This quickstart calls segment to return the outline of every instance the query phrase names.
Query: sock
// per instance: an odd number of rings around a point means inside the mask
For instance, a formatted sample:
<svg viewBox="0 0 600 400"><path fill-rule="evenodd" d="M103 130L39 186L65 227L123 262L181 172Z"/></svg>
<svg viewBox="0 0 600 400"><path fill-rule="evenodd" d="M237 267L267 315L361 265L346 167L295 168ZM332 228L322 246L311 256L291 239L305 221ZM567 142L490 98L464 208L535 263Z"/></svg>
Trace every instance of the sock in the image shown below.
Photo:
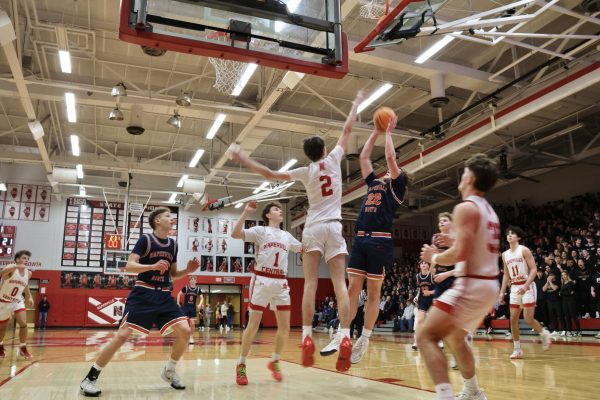
<svg viewBox="0 0 600 400"><path fill-rule="evenodd" d="M365 337L367 339L371 338L372 330L366 329L363 328L363 330L361 336L361 337Z"/></svg>
<svg viewBox="0 0 600 400"><path fill-rule="evenodd" d="M477 379L476 375L472 376L474 377L468 379L464 379L464 386L466 390L469 394L475 394L479 392L478 380Z"/></svg>
<svg viewBox="0 0 600 400"><path fill-rule="evenodd" d="M341 337L342 338L346 337L350 337L350 329L348 328L342 328L344 329L340 329Z"/></svg>
<svg viewBox="0 0 600 400"><path fill-rule="evenodd" d="M91 381L93 381L97 380L102 369L103 368L99 366L95 363L94 363L91 368L86 377L88 379Z"/></svg>
<svg viewBox="0 0 600 400"><path fill-rule="evenodd" d="M439 400L453 400L454 398L452 387L453 386L449 383L443 383L435 386L436 395L436 399Z"/></svg>
<svg viewBox="0 0 600 400"><path fill-rule="evenodd" d="M521 349L520 344L520 340L518 341L513 341L514 345L514 349L516 350L520 350Z"/></svg>
<svg viewBox="0 0 600 400"><path fill-rule="evenodd" d="M307 336L310 337L312 336L312 326L310 325L308 326L302 326L302 340L304 340Z"/></svg>
<svg viewBox="0 0 600 400"><path fill-rule="evenodd" d="M171 370L175 370L177 362L177 360L173 360L172 358L169 358L166 365L167 369Z"/></svg>
<svg viewBox="0 0 600 400"><path fill-rule="evenodd" d="M240 364L245 364L246 362L246 356L243 356L241 354L238 362L238 366Z"/></svg>
<svg viewBox="0 0 600 400"><path fill-rule="evenodd" d="M274 362L279 360L280 358L280 354L276 353L272 353L272 361Z"/></svg>

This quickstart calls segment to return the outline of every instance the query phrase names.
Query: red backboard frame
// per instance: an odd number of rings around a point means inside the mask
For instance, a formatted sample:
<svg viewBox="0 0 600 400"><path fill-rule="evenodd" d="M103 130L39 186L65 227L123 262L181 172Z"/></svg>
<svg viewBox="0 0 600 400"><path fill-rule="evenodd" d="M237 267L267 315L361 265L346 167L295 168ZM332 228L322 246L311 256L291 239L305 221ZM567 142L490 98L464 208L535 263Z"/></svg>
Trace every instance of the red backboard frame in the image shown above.
<svg viewBox="0 0 600 400"><path fill-rule="evenodd" d="M240 48L232 47L227 43L219 44L177 37L138 30L129 26L129 12L132 0L123 0L120 12L119 39L126 42L149 47L164 49L177 52L217 58L221 58L248 63L254 63L258 65L336 79L342 79L348 72L348 46L346 33L342 32L342 58L343 62L339 65L330 65L302 60L284 56Z"/></svg>

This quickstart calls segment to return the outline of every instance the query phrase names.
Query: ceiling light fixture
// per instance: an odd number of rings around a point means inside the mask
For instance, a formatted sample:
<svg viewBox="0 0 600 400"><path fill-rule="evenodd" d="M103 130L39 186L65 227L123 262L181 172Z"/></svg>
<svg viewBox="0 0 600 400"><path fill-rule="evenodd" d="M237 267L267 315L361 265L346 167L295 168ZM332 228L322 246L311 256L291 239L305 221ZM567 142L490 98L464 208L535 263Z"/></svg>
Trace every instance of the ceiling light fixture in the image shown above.
<svg viewBox="0 0 600 400"><path fill-rule="evenodd" d="M80 156L80 152L79 139L77 135L72 135L70 136L71 144L71 148L73 156Z"/></svg>
<svg viewBox="0 0 600 400"><path fill-rule="evenodd" d="M415 63L420 64L424 63L426 61L445 47L456 38L453 36L447 35L435 43L419 56L415 61Z"/></svg>
<svg viewBox="0 0 600 400"><path fill-rule="evenodd" d="M80 186L79 189L79 196L81 197L85 197L86 195L86 191L84 186Z"/></svg>
<svg viewBox="0 0 600 400"><path fill-rule="evenodd" d="M170 204L174 204L176 203L176 199L178 195L177 193L172 193L168 201L166 202Z"/></svg>
<svg viewBox="0 0 600 400"><path fill-rule="evenodd" d="M175 114L168 119L167 122L170 125L178 129L181 128L182 122L181 117L176 111Z"/></svg>
<svg viewBox="0 0 600 400"><path fill-rule="evenodd" d="M220 127L224 121L226 117L226 114L220 113L216 115L218 116L217 117L214 122L206 136L207 139L213 139L217 132Z"/></svg>
<svg viewBox="0 0 600 400"><path fill-rule="evenodd" d="M84 174L83 169L81 164L77 164L76 167L77 178L82 179L84 178Z"/></svg>
<svg viewBox="0 0 600 400"><path fill-rule="evenodd" d="M284 172L289 170L292 166L296 164L298 160L294 158L292 158L283 166L279 169L279 172Z"/></svg>
<svg viewBox="0 0 600 400"><path fill-rule="evenodd" d="M369 106L376 100L388 91L393 87L393 85L388 83L386 83L383 85L368 98L359 105L357 109L357 113L360 113Z"/></svg>
<svg viewBox="0 0 600 400"><path fill-rule="evenodd" d="M70 92L66 92L65 95L65 100L66 104L68 121L72 123L76 122L77 120L77 116L75 104L75 97L74 93Z"/></svg>
<svg viewBox="0 0 600 400"><path fill-rule="evenodd" d="M254 73L258 66L257 64L251 63L249 63L244 72L240 78L231 94L232 96L236 96L240 95L246 85L251 77Z"/></svg>
<svg viewBox="0 0 600 400"><path fill-rule="evenodd" d="M195 168L199 162L201 158L204 153L204 150L202 149L198 149L189 164L190 169L191 168Z"/></svg>
<svg viewBox="0 0 600 400"><path fill-rule="evenodd" d="M0 191L7 191L7 187L6 187L5 183L0 183Z"/></svg>
<svg viewBox="0 0 600 400"><path fill-rule="evenodd" d="M109 120L118 121L122 121L124 120L124 116L121 110L120 110L117 105L109 114Z"/></svg>
<svg viewBox="0 0 600 400"><path fill-rule="evenodd" d="M183 187L184 183L189 177L187 174L184 174L180 179L177 185L178 189L179 188Z"/></svg>
<svg viewBox="0 0 600 400"><path fill-rule="evenodd" d="M193 92L182 92L178 97L176 100L176 104L183 107L188 107L191 105L193 94Z"/></svg>
<svg viewBox="0 0 600 400"><path fill-rule="evenodd" d="M252 192L254 193L252 194L256 194L267 187L269 183L270 182L264 182Z"/></svg>
<svg viewBox="0 0 600 400"><path fill-rule="evenodd" d="M241 208L244 204L245 203L237 203L235 206L236 210L237 209Z"/></svg>
<svg viewBox="0 0 600 400"><path fill-rule="evenodd" d="M111 91L111 95L112 97L116 97L127 96L127 92L126 91L127 89L123 82L119 82L114 86L113 87Z"/></svg>
<svg viewBox="0 0 600 400"><path fill-rule="evenodd" d="M65 73L70 73L72 72L71 65L70 55L69 51L61 50L59 50L59 59L61 67L62 72Z"/></svg>

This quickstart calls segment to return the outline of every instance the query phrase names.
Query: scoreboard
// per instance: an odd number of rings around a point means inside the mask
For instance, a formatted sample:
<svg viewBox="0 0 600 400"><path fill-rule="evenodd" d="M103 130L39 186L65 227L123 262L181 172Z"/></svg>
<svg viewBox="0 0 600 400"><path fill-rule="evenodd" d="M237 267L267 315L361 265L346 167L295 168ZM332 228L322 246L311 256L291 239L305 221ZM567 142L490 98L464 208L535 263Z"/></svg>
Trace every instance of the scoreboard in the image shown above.
<svg viewBox="0 0 600 400"><path fill-rule="evenodd" d="M16 227L14 226L0 225L0 258L10 258L14 257L14 247L16 236Z"/></svg>

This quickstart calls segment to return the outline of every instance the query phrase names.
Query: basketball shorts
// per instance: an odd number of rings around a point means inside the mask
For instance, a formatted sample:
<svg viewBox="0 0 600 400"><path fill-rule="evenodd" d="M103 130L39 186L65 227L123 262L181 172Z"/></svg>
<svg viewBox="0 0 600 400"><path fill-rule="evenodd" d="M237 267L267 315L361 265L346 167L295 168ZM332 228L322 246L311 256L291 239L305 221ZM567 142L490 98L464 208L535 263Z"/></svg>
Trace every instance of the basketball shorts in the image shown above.
<svg viewBox="0 0 600 400"><path fill-rule="evenodd" d="M191 305L185 305L181 307L181 309L183 313L186 318L195 319L197 315L196 311L196 307L195 307Z"/></svg>
<svg viewBox="0 0 600 400"><path fill-rule="evenodd" d="M368 279L383 280L384 276L384 270L385 266L390 266L394 263L393 252L393 239L385 237L356 236L353 241L352 250L347 270L348 274L363 275Z"/></svg>
<svg viewBox="0 0 600 400"><path fill-rule="evenodd" d="M537 297L537 288L535 284L536 283L532 283L527 291L523 295L518 294L518 290L523 287L523 284L515 284L511 285L510 294L510 308L532 307L536 307Z"/></svg>
<svg viewBox="0 0 600 400"><path fill-rule="evenodd" d="M327 262L334 257L340 254L348 255L345 239L342 235L342 224L336 220L322 221L315 223L310 226L305 227L302 233L302 241L304 252L319 251Z"/></svg>
<svg viewBox="0 0 600 400"><path fill-rule="evenodd" d="M163 336L171 333L175 324L182 322L187 323L187 319L169 291L156 290L139 286L135 286L128 297L125 305L124 316L122 320L122 326L132 329L134 332L147 335L154 324Z"/></svg>
<svg viewBox="0 0 600 400"><path fill-rule="evenodd" d="M4 322L10 319L14 313L21 311L25 311L26 309L23 297L19 301L11 303L5 302L0 302L0 322Z"/></svg>
<svg viewBox="0 0 600 400"><path fill-rule="evenodd" d="M287 279L265 277L253 275L250 288L250 300L249 309L255 311L266 311L269 305L271 310L291 310L291 305L290 292Z"/></svg>
<svg viewBox="0 0 600 400"><path fill-rule="evenodd" d="M485 317L493 307L498 297L499 291L499 284L497 279L483 279L467 277L457 277L452 287L444 292L440 297L434 300L433 306L449 314L455 327L470 332L478 328Z"/></svg>
<svg viewBox="0 0 600 400"><path fill-rule="evenodd" d="M434 288L434 298L437 298L441 296L446 290L450 289L453 283L454 283L455 277L449 277L447 278L441 282L437 283L436 284Z"/></svg>
<svg viewBox="0 0 600 400"><path fill-rule="evenodd" d="M432 306L433 302L433 296L425 296L419 295L417 302L417 307L419 311L428 311L431 306Z"/></svg>

